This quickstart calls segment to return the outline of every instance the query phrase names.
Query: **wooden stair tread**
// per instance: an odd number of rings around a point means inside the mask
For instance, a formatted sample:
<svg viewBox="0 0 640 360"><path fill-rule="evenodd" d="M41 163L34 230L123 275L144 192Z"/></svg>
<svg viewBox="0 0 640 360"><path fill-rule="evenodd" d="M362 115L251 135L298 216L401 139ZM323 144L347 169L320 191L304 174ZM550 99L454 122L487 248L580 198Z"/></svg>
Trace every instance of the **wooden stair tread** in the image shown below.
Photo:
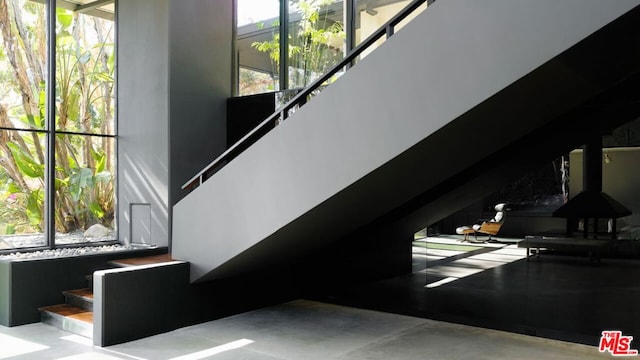
<svg viewBox="0 0 640 360"><path fill-rule="evenodd" d="M144 256L146 257L131 258L115 260L109 262L114 265L119 266L125 267L130 266L144 265L155 264L173 261L170 254L160 254L162 255Z"/></svg>
<svg viewBox="0 0 640 360"><path fill-rule="evenodd" d="M90 288L85 288L83 289L69 290L64 292L66 293L77 296L85 298L92 299L94 298L93 292Z"/></svg>
<svg viewBox="0 0 640 360"><path fill-rule="evenodd" d="M44 311L64 317L80 321L89 323L93 323L93 312L74 306L66 304L59 304L41 308L38 310Z"/></svg>

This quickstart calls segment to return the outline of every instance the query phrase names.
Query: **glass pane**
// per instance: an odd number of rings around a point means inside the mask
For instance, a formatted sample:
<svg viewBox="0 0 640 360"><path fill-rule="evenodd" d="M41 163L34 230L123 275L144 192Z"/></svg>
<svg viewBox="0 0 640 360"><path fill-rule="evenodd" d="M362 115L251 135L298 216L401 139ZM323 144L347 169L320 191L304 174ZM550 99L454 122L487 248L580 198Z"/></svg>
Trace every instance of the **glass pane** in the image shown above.
<svg viewBox="0 0 640 360"><path fill-rule="evenodd" d="M239 96L258 94L273 91L277 89L278 80L273 78L273 74L244 68L240 68L239 75L240 80L239 83Z"/></svg>
<svg viewBox="0 0 640 360"><path fill-rule="evenodd" d="M0 102L9 116L9 123L3 123L2 127L7 127L27 129L44 129L45 123L43 118L44 106L45 73L46 64L45 7L41 4L26 0L15 0L11 2L14 6L5 6L4 11L0 11L0 24L4 24L0 33Z"/></svg>
<svg viewBox="0 0 640 360"><path fill-rule="evenodd" d="M44 182L45 167L44 162L44 147L45 137L42 133L7 130L0 130L0 250L45 246L46 242L44 234ZM6 113L0 104L0 119L6 123Z"/></svg>
<svg viewBox="0 0 640 360"><path fill-rule="evenodd" d="M401 30L407 23L411 21L417 16L425 10L427 9L428 3L426 0L421 6L416 9L409 15L395 26L395 32L397 32Z"/></svg>
<svg viewBox="0 0 640 360"><path fill-rule="evenodd" d="M504 186L498 191L485 199L484 202L485 209L492 209L497 204L501 202L507 202L511 211L520 211L530 213L544 213L549 214L565 203L568 196L569 185L568 181L569 167L568 157L562 156L541 166L529 170L528 173L510 184Z"/></svg>
<svg viewBox="0 0 640 360"><path fill-rule="evenodd" d="M357 5L355 13L356 18L355 35L355 45L358 45L372 34L383 26L408 5L412 2L409 0L357 0ZM408 22L427 8L427 1L424 4L396 26L393 31L398 32ZM363 58L386 40L384 36L372 46L361 54L360 58Z"/></svg>
<svg viewBox="0 0 640 360"><path fill-rule="evenodd" d="M114 240L116 235L115 228L115 182L114 163L115 143L113 138L90 136L66 135L56 135L56 188L55 209L56 245L84 242L93 242Z"/></svg>
<svg viewBox="0 0 640 360"><path fill-rule="evenodd" d="M332 0L290 0L289 5L289 88L303 88L324 74L340 61L344 55L344 45L346 35L343 22L343 2Z"/></svg>
<svg viewBox="0 0 640 360"><path fill-rule="evenodd" d="M279 76L279 11L280 7L279 0L238 0L237 37L236 47L239 70L238 88L239 95L248 95L278 90Z"/></svg>
<svg viewBox="0 0 640 360"><path fill-rule="evenodd" d="M75 13L70 10L57 8L56 35L56 101L57 105L56 122L56 129L73 132L101 134L114 134L114 67L115 63L114 54L114 22L106 19Z"/></svg>

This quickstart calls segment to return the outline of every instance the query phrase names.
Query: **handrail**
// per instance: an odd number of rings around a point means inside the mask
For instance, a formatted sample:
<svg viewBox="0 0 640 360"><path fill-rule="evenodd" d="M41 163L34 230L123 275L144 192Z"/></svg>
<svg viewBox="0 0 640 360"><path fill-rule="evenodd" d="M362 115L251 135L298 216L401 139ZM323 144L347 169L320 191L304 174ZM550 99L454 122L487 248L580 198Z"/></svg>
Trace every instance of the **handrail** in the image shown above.
<svg viewBox="0 0 640 360"><path fill-rule="evenodd" d="M436 0L414 0L401 11L349 52L339 63L334 66L327 72L302 90L283 106L271 115L206 166L197 174L185 183L181 188L192 190L203 183L207 178L211 176L213 170L218 170L223 167L226 161L230 161L236 153L240 152L243 146L249 146L245 142L265 129L268 124L275 124L279 119L284 120L288 117L288 111L298 106L302 106L307 101L307 97L311 94L342 69L353 65L353 61L365 50L374 44L385 35L387 39L394 35L395 26L405 19L419 7L425 3L432 4Z"/></svg>

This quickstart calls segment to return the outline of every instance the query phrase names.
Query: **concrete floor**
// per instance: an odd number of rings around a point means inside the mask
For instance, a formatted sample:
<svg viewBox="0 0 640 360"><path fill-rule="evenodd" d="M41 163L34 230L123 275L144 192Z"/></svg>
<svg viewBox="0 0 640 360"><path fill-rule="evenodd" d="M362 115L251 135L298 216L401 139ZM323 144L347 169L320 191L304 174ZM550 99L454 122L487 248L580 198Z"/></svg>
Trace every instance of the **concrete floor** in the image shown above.
<svg viewBox="0 0 640 360"><path fill-rule="evenodd" d="M617 330L640 339L640 261L636 258L603 258L601 264L590 264L585 254L545 254L527 263L525 250L512 243L490 244L461 244L457 238L437 238L428 240L444 244L427 248L413 246L413 274L339 290L313 299L338 304L505 331L594 346L598 345L602 330ZM473 246L470 250L460 247Z"/></svg>
<svg viewBox="0 0 640 360"><path fill-rule="evenodd" d="M186 360L209 359L353 359L460 359L464 358L483 359L588 359L611 358L594 347L418 318L347 307L305 300L300 300L250 312L107 348L93 347L84 339L42 324L34 324L10 328L0 327L0 359L94 360L139 359L157 360L164 359Z"/></svg>
<svg viewBox="0 0 640 360"><path fill-rule="evenodd" d="M601 354L596 347L602 330L621 330L623 335L640 336L640 262L636 259L605 259L596 267L581 256L547 255L528 263L524 258L524 250L508 244L461 244L455 239L430 239L434 244L413 247L414 274L355 287L316 297L312 300L300 300L254 311L107 348L95 348L87 340L42 324L35 324L11 328L0 327L0 359L63 359L67 360L160 359L454 359L464 358L483 359L572 359L611 358L611 354ZM632 349L640 348L634 340Z"/></svg>

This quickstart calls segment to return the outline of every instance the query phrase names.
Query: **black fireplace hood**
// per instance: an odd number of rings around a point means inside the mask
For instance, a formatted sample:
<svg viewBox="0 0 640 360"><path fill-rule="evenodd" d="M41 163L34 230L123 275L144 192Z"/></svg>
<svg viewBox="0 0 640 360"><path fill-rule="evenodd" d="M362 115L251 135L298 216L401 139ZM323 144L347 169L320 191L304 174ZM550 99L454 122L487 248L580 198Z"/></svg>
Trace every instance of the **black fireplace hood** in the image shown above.
<svg viewBox="0 0 640 360"><path fill-rule="evenodd" d="M553 212L553 216L565 218L598 218L602 219L613 218L613 219L631 215L631 211L607 194L603 192L591 191L583 191L571 199L562 206Z"/></svg>
<svg viewBox="0 0 640 360"><path fill-rule="evenodd" d="M597 219L613 219L612 234L613 239L616 235L616 219L633 214L630 210L607 194L602 191L602 160L603 156L602 145L602 136L597 136L583 146L583 191L569 200L563 205L551 214L555 217L560 217L570 219L583 219L584 223L584 237L587 238L588 228L588 219L594 219L594 233L598 233L597 224ZM570 221L567 222L567 234L571 233Z"/></svg>

